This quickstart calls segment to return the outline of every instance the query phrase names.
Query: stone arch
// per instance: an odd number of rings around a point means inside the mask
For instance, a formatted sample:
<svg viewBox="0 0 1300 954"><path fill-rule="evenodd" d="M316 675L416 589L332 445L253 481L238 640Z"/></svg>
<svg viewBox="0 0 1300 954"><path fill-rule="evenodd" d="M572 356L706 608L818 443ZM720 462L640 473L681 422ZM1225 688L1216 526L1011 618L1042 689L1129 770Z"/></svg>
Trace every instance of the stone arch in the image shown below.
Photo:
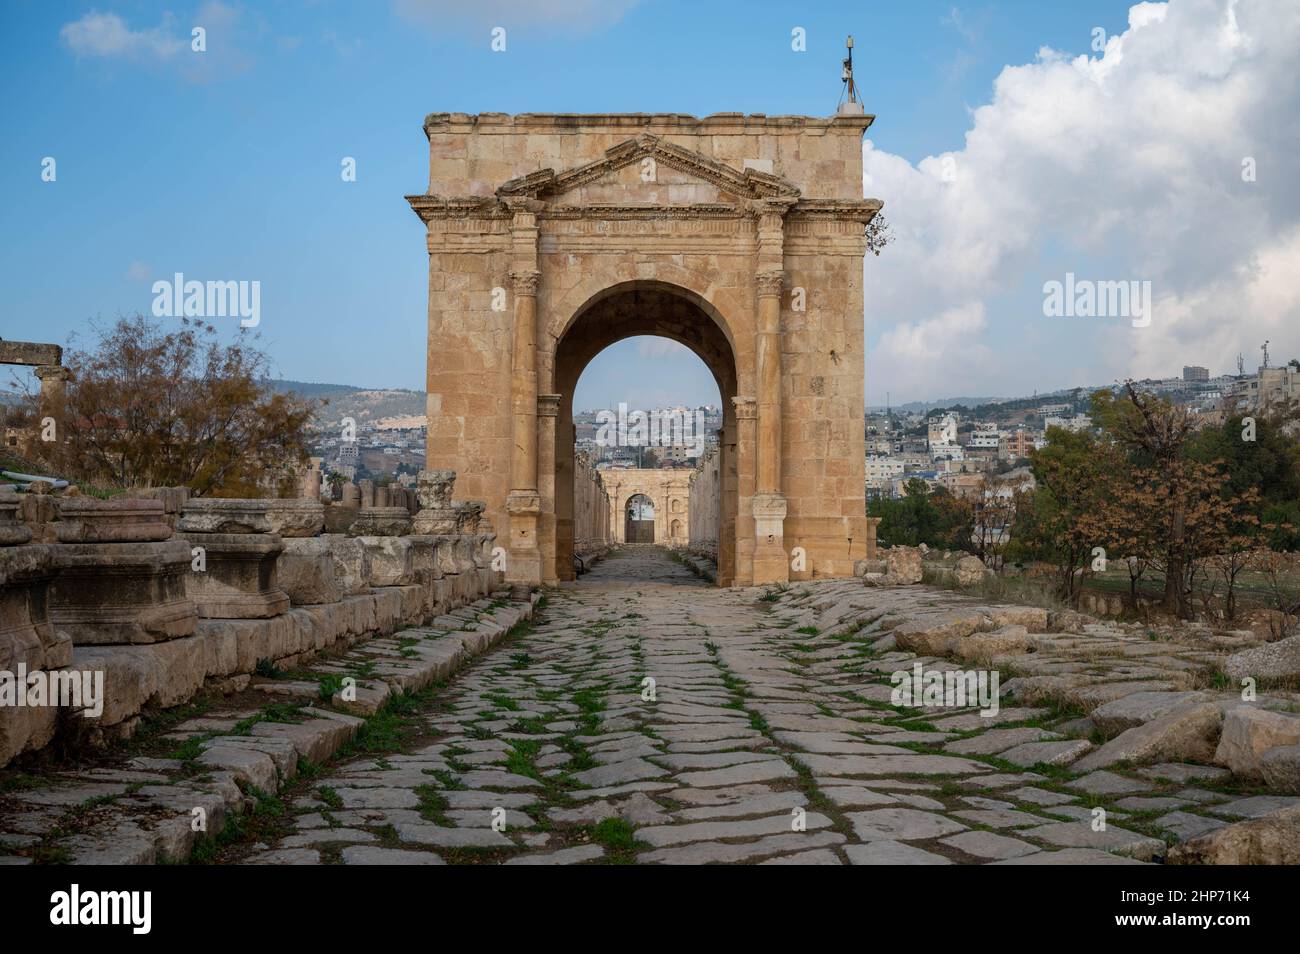
<svg viewBox="0 0 1300 954"><path fill-rule="evenodd" d="M727 435L736 435L736 412L732 400L741 392L740 365L734 343L738 333L723 312L693 289L660 280L633 280L598 288L581 301L567 318L552 323L554 345L539 374L559 396L553 456L554 544L554 568L557 579L571 579L573 536L573 455L574 451L573 396L580 375L594 357L611 345L630 337L651 335L668 338L686 346L702 360L714 377L723 404L723 465L730 461L735 472L736 447L728 444ZM739 487L732 479L721 494L719 520L722 536L734 535ZM735 547L719 545L719 582L730 582L734 574ZM656 511L659 540L669 536L670 499L664 498ZM615 491L623 500L634 490L630 487Z"/></svg>

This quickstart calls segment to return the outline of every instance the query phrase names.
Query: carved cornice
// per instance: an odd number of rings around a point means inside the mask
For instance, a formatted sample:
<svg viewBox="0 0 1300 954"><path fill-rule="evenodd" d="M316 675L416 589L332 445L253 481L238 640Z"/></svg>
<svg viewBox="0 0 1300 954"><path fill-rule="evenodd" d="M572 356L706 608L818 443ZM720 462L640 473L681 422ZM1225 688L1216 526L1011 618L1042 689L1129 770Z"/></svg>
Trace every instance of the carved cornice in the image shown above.
<svg viewBox="0 0 1300 954"><path fill-rule="evenodd" d="M495 198L469 197L450 198L432 195L413 195L405 197L408 203L419 217L426 223L436 219L461 218L510 218L512 213L506 206Z"/></svg>
<svg viewBox="0 0 1300 954"><path fill-rule="evenodd" d="M737 219L746 217L745 213L734 206L721 203L702 203L689 205L612 205L552 206L539 218L548 219L698 219L704 218Z"/></svg>

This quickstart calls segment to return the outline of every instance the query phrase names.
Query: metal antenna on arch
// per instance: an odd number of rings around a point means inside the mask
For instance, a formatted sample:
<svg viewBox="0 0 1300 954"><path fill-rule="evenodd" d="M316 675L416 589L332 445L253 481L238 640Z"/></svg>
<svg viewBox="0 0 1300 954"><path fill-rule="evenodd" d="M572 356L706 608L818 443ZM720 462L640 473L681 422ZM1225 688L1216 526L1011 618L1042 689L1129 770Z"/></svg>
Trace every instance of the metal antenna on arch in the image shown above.
<svg viewBox="0 0 1300 954"><path fill-rule="evenodd" d="M849 35L846 40L847 57L842 61L842 77L843 87L836 114L843 115L859 115L864 114L865 110L858 97L858 92L853 74L853 65L852 56L854 44L853 36Z"/></svg>

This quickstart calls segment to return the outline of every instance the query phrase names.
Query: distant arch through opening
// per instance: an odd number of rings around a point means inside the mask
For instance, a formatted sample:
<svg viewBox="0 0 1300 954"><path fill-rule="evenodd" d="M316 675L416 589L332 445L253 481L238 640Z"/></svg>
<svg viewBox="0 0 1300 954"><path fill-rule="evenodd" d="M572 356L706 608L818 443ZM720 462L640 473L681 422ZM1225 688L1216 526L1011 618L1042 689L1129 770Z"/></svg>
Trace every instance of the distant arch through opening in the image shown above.
<svg viewBox="0 0 1300 954"><path fill-rule="evenodd" d="M574 455L575 431L573 398L579 378L592 359L609 346L630 337L657 336L679 342L698 356L712 374L721 399L723 424L717 449L720 478L714 502L719 585L730 585L735 573L738 488L736 476L737 419L733 400L738 394L739 373L731 336L725 319L712 304L685 288L663 282L637 281L611 286L594 295L578 309L556 340L552 370L554 393L560 396L555 431L554 463L555 537L555 569L558 579L571 579L575 538ZM665 522L661 530L672 546L689 543L683 521ZM664 514L671 512L671 505L665 505Z"/></svg>

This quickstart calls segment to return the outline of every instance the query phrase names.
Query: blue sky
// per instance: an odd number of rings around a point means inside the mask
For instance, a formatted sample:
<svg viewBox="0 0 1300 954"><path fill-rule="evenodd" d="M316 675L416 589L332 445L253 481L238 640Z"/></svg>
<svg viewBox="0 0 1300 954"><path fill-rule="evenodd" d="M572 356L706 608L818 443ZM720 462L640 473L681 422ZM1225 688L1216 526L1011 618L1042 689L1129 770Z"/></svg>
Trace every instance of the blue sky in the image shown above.
<svg viewBox="0 0 1300 954"><path fill-rule="evenodd" d="M1050 274L1117 258L1102 225L1062 239L1053 223L1026 224L1040 234L1006 238L987 275L955 301L910 294L944 250L924 233L935 225L906 202L930 158L953 154L962 170L987 160L968 139L982 105L1007 114L1021 101L1009 81L1001 107L993 85L1009 66L1038 63L1042 47L1086 56L1095 27L1117 36L1129 26L1125 2L700 3L561 0L459 4L420 0L362 4L337 2L56 4L18 0L0 9L0 73L6 94L0 152L0 193L8 234L0 275L9 294L0 315L0 337L66 342L93 318L149 310L151 281L174 273L262 282L262 341L283 377L369 386L423 387L427 262L420 223L401 198L427 184L427 152L421 121L428 111L655 111L831 114L837 101L844 35L854 33L858 81L876 123L868 135L875 160L868 192L882 199L904 242L867 264L868 401L934 397L957 393L1009 393L1082 383L1129 346L1057 339L1035 345L1056 358L1035 361L1027 351L1043 328L1002 316L1037 309L1039 278L1017 250L1063 248ZM576 406L716 401L714 383L695 358L629 341L600 356L583 377ZM986 370L917 363L914 373L901 374L893 358L910 350L930 356L936 331L946 339L973 335L992 358ZM1288 234L1293 208L1283 221L1245 231L1260 242ZM492 53L489 31L496 24L508 28L507 52ZM188 50L193 25L207 25L207 53ZM338 173L342 156L356 157L358 181L345 184ZM794 26L807 30L807 53L790 51ZM57 181L42 182L41 161L56 159ZM972 218L945 198L942 215ZM1181 304L1193 308L1192 288L1175 287ZM966 308L978 296L981 315Z"/></svg>

